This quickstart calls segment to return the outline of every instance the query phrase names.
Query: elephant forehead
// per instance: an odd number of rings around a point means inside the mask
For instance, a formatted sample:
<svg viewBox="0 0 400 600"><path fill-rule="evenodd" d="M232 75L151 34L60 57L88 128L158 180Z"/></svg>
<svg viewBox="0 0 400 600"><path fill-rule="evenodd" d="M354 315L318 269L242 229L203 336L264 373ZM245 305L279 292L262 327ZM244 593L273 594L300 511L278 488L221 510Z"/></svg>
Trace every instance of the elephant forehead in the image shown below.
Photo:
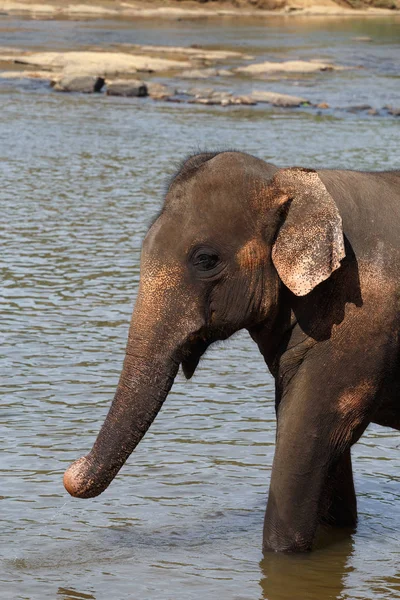
<svg viewBox="0 0 400 600"><path fill-rule="evenodd" d="M166 198L166 208L184 214L201 214L205 216L209 214L215 215L227 211L226 215L227 217L236 209L242 211L244 206L248 205L248 200L251 187L249 179L244 173L238 172L234 172L228 177L220 173L210 172L205 172L176 187L173 190Z"/></svg>

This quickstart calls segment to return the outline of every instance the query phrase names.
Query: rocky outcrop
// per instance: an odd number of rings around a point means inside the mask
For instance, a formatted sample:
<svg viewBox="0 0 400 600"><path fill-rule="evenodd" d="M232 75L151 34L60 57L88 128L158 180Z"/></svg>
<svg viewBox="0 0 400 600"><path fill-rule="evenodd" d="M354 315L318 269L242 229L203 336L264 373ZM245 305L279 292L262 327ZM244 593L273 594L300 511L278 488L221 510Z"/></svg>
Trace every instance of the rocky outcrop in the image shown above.
<svg viewBox="0 0 400 600"><path fill-rule="evenodd" d="M289 107L298 107L302 105L310 105L310 102L305 98L272 92L266 91L260 91L256 90L251 93L251 97L257 102L270 104L274 106Z"/></svg>
<svg viewBox="0 0 400 600"><path fill-rule="evenodd" d="M269 17L272 11L276 13L280 12L286 15L310 15L335 16L368 14L391 15L393 11L400 8L400 0L346 0L346 4L341 0L196 0L189 2L179 0L136 0L132 2L121 0L72 0L67 2L60 0L45 0L41 3L37 0L0 0L0 11L13 14L26 13L36 16L56 18L96 18L100 17L111 18L120 17L165 18L169 19L186 18L204 18L226 16L236 16Z"/></svg>
<svg viewBox="0 0 400 600"><path fill-rule="evenodd" d="M93 93L97 93L101 91L104 85L105 81L102 77L89 76L67 77L60 78L60 80L52 82L55 91L64 92Z"/></svg>
<svg viewBox="0 0 400 600"><path fill-rule="evenodd" d="M4 47L0 48L1 78L43 80L43 86L50 82L56 92L70 92L93 93L102 91L105 83L107 95L124 96L138 99L148 96L155 100L225 107L230 106L264 104L284 109L296 109L322 111L338 111L369 116L400 116L400 108L392 105L381 108L375 108L365 104L355 104L351 106L333 107L323 101L317 100L313 102L303 97L261 89L251 90L252 86L261 87L261 83L251 82L251 78L268 80L270 86L275 79L281 88L288 83L297 83L304 74L307 85L311 79L313 85L321 81L320 72L340 71L350 68L314 59L304 60L268 61L247 65L242 62L251 56L229 50L210 50L194 47L143 46L118 44L131 51L112 50L104 51L96 48L79 51L53 52L36 52ZM199 81L198 86L185 89L174 87L180 79L180 86L189 85L186 80L206 80L211 87L202 86ZM151 76L139 75L150 72L161 74L164 82L151 81ZM229 64L216 66L211 63L226 60ZM147 77L145 82L140 77Z"/></svg>
<svg viewBox="0 0 400 600"><path fill-rule="evenodd" d="M178 91L176 89L168 87L169 86L156 82L146 82L147 89L148 91L148 95L152 98L158 100L162 100L175 95Z"/></svg>
<svg viewBox="0 0 400 600"><path fill-rule="evenodd" d="M8 69L0 72L0 77L4 79L29 79L36 80L51 81L53 86L61 79L62 75L58 73L41 70L12 70Z"/></svg>
<svg viewBox="0 0 400 600"><path fill-rule="evenodd" d="M227 106L234 105L254 105L258 103L250 96L246 95L235 95L228 92L220 92L212 90L210 91L200 91L193 94L189 89L186 94L193 97L187 101L194 104L213 105Z"/></svg>
<svg viewBox="0 0 400 600"><path fill-rule="evenodd" d="M67 52L35 52L7 55L0 55L0 60L18 64L30 65L44 69L62 71L66 74L75 76L90 75L106 77L106 76L142 72L159 72L186 69L190 66L190 62L173 60L119 52L95 51L71 51Z"/></svg>
<svg viewBox="0 0 400 600"><path fill-rule="evenodd" d="M272 92L266 91L254 91L246 95L237 95L227 92L222 92L216 91L211 88L190 88L177 93L181 95L191 96L193 98L188 102L192 103L227 106L237 104L254 105L260 103L264 103L279 107L288 108L295 108L301 106L311 106L312 104L305 98Z"/></svg>
<svg viewBox="0 0 400 600"><path fill-rule="evenodd" d="M400 106L396 107L392 106L393 105L389 105L384 107L387 110L390 115L396 116L400 116Z"/></svg>
<svg viewBox="0 0 400 600"><path fill-rule="evenodd" d="M106 91L107 95L115 96L134 97L144 97L148 95L148 90L147 85L143 82L139 80L118 80L107 83L107 89Z"/></svg>
<svg viewBox="0 0 400 600"><path fill-rule="evenodd" d="M216 50L204 49L195 45L189 47L175 46L136 45L131 45L127 44L121 46L129 50L139 54L141 52L150 55L154 53L157 54L161 53L165 56L180 56L191 59L216 62L235 59L248 60L253 59L254 57L239 51L225 50Z"/></svg>
<svg viewBox="0 0 400 600"><path fill-rule="evenodd" d="M279 72L302 74L314 73L324 71L342 70L346 67L337 66L330 63L315 61L289 60L290 61L274 62L266 61L236 68L234 72L241 74L253 76L260 76L267 75L271 73L281 73Z"/></svg>
<svg viewBox="0 0 400 600"><path fill-rule="evenodd" d="M186 70L180 73L180 77L184 79L207 79L215 77L226 76L233 76L234 74L233 72L227 69L206 68L204 69L196 69Z"/></svg>

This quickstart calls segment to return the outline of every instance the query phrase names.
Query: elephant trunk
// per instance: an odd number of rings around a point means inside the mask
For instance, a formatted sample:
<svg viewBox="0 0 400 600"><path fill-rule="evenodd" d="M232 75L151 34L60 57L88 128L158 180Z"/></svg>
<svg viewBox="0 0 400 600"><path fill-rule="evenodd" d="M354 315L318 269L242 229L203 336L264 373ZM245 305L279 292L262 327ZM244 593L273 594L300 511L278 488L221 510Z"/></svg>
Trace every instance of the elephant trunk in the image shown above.
<svg viewBox="0 0 400 600"><path fill-rule="evenodd" d="M90 453L73 463L64 475L64 486L71 495L82 498L96 497L107 488L145 434L155 418L171 388L184 354L183 349L187 343L191 332L199 330L203 322L201 313L182 278L181 267L168 259L167 253L163 253L163 262L159 261L153 249L158 232L157 227L153 226L144 242L141 261L141 276L138 295L131 322L125 359L117 390L109 412Z"/></svg>
<svg viewBox="0 0 400 600"><path fill-rule="evenodd" d="M109 485L147 431L160 409L172 385L179 366L173 352L169 351L167 359L165 352L160 353L160 341L156 352L148 350L151 344L145 343L138 336L136 340L130 337L123 368L117 390L109 412L90 453L73 463L64 474L64 487L73 496L83 498L95 497L103 492Z"/></svg>

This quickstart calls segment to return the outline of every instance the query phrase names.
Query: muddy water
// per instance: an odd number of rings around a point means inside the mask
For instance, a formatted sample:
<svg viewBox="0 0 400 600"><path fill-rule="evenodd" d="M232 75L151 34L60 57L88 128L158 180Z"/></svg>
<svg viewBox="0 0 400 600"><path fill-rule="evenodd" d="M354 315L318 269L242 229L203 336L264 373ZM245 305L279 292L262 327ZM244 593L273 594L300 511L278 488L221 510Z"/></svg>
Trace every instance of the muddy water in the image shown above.
<svg viewBox="0 0 400 600"><path fill-rule="evenodd" d="M249 337L243 334L208 353L191 383L179 376L159 417L112 486L97 500L68 499L62 488L62 473L69 462L89 449L109 406L122 362L130 314L137 287L139 250L147 225L159 207L166 180L184 155L200 148L239 148L280 164L361 168L399 168L399 120L350 114L322 115L240 107L225 110L101 97L55 95L45 85L6 81L0 84L1 259L2 289L0 309L2 396L0 451L1 488L0 505L0 599L168 599L268 600L387 599L400 598L399 543L400 512L399 433L371 425L353 452L361 522L352 537L323 533L313 554L299 557L261 556L261 532L274 448L273 382ZM395 67L400 53L393 23L373 21L298 22L292 21L262 27L249 23L238 26L224 20L217 30L213 24L184 23L132 25L125 23L17 21L3 18L1 44L28 47L65 47L126 42L198 43L246 46L261 54L279 43L281 53L368 62L350 82L345 74L306 84L326 100L389 102L398 86ZM370 34L374 41L358 45L349 38ZM281 84L279 91L293 91ZM353 55L343 51L353 46Z"/></svg>

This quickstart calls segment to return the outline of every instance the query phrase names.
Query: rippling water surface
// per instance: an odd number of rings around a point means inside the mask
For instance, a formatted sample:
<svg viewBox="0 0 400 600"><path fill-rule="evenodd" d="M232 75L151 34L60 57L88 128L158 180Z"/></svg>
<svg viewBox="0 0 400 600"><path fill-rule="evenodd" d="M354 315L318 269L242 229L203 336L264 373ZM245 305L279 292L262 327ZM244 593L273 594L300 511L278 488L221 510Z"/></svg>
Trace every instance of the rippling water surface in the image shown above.
<svg viewBox="0 0 400 600"><path fill-rule="evenodd" d="M273 382L251 340L243 334L209 351L192 381L186 383L180 374L161 413L114 483L100 498L84 501L67 498L62 486L62 473L69 463L89 449L106 414L119 375L133 301L137 290L140 245L149 222L161 204L165 183L182 157L201 148L238 148L280 164L371 169L399 167L399 120L346 114L341 117L243 107L224 109L90 96L57 95L42 84L7 82L0 83L1 199L1 331L0 368L2 372L0 538L0 598L168 599L269 600L400 599L399 542L400 512L400 433L371 425L353 452L360 518L357 532L350 538L325 533L313 555L295 557L261 555L261 533L274 448ZM345 59L344 47L354 35L374 35L373 43L354 46L357 57L346 55L347 60L364 60L366 71L355 76L354 84L363 98L389 102L400 82L395 67L400 51L393 23L368 21L283 22L262 27L254 24L182 24L81 23L3 20L2 44L30 47L71 47L74 43L145 42L246 46L260 53L273 44L302 56L327 53L339 62ZM318 92L345 101L353 93L345 75L336 75L318 84Z"/></svg>

